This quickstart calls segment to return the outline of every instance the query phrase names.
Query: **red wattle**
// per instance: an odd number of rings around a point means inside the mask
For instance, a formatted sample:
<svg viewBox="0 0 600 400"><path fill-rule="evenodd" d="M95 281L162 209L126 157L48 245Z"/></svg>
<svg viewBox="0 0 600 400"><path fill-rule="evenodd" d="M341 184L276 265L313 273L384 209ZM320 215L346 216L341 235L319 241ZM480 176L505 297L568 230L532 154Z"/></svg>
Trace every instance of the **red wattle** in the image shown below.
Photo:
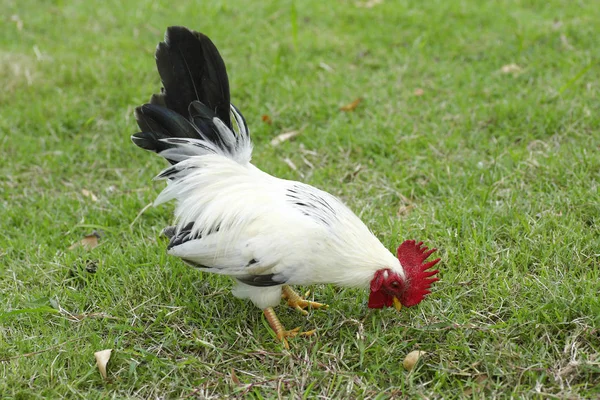
<svg viewBox="0 0 600 400"><path fill-rule="evenodd" d="M389 307L393 305L393 297L387 294L382 291L371 291L369 296L368 307L371 308L382 308L385 306Z"/></svg>

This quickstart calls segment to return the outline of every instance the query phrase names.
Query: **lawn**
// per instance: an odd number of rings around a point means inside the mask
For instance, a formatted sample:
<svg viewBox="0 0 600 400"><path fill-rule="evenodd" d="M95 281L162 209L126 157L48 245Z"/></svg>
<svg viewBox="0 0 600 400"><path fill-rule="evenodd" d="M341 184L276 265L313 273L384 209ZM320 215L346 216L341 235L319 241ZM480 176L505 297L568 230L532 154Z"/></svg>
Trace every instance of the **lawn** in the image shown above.
<svg viewBox="0 0 600 400"><path fill-rule="evenodd" d="M223 2L4 0L0 39L0 395L4 398L347 398L599 398L600 387L600 8L595 2L454 0ZM305 317L282 306L277 311L286 327L318 328L317 336L291 339L289 352L276 342L260 309L230 295L231 279L201 273L166 255L161 231L171 220L173 204L146 209L164 185L151 179L166 165L162 159L135 147L129 137L137 130L132 111L160 87L152 53L168 25L184 25L208 34L221 51L230 75L232 100L245 114L255 142L254 164L275 176L307 182L341 197L391 250L405 239L417 239L439 249L441 277L429 298L413 309L368 310L366 291L315 286L310 297L330 305ZM98 372L93 352L113 348L106 381ZM401 362L412 349L428 352L414 370L405 372ZM98 247L73 246L93 230L101 233ZM270 145L275 136L294 130L301 134L277 146ZM339 110L359 97L362 101L352 112Z"/></svg>

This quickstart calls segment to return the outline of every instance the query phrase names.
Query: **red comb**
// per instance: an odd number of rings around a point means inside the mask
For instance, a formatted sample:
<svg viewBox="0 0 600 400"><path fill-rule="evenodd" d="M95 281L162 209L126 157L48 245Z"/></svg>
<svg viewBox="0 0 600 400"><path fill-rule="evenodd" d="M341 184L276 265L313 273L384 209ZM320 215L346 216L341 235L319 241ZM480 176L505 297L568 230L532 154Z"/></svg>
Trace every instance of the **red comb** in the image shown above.
<svg viewBox="0 0 600 400"><path fill-rule="evenodd" d="M418 243L414 240L407 240L398 247L397 254L399 260L406 274L406 278L408 286L403 299L402 304L406 306L410 306L418 304L425 296L430 293L429 289L432 283L439 280L435 275L439 272L438 270L426 271L439 262L440 258L424 263L424 262L431 254L437 250L436 248L430 250L424 246L422 241Z"/></svg>

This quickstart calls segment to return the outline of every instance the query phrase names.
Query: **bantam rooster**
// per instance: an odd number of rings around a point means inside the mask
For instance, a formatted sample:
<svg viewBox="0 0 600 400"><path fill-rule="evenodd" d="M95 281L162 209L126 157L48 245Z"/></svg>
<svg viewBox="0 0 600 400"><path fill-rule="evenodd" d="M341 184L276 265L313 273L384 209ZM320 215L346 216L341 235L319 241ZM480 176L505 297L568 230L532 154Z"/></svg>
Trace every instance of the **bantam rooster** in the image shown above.
<svg viewBox="0 0 600 400"><path fill-rule="evenodd" d="M164 233L169 239L168 253L203 271L231 276L235 282L233 293L236 297L249 299L262 310L278 339L288 348L287 338L300 334L299 329L285 330L273 309L284 298L290 306L306 314L305 308L321 308L323 304L306 300L291 289L290 285L330 284L370 289L368 308L413 306L421 302L436 278L437 270L430 270L440 259L424 262L434 251L413 240L407 240L398 247L396 256L386 249L355 214L336 197L304 183L276 178L251 165L252 146L246 121L238 109L230 103L229 83L224 63L214 44L205 35L180 27L170 27L156 51L156 62L163 86L160 94L153 95L149 103L137 108L135 114L141 132L133 135L132 140L138 147L156 152L172 164L155 178L167 181L167 186L155 201L155 205L176 199L175 225L165 228Z"/></svg>

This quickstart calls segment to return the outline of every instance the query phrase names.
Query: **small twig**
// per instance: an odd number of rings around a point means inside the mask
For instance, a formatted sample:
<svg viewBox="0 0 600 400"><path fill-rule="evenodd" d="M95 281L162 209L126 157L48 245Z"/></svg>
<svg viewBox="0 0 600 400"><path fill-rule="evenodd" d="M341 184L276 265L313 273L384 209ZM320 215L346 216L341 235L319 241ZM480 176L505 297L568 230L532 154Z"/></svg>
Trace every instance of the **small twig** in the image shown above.
<svg viewBox="0 0 600 400"><path fill-rule="evenodd" d="M203 387L199 387L195 389L193 390L195 391L193 391L187 395L181 398L184 399L188 399L188 398L193 396L197 394L202 388Z"/></svg>

